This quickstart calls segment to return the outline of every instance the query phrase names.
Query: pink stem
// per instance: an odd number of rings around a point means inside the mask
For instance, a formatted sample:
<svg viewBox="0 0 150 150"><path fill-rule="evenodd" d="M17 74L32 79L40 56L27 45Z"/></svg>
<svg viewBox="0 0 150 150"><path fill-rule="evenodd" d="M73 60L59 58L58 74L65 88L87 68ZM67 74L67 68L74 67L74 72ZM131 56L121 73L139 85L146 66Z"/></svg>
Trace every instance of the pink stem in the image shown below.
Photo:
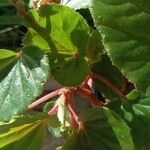
<svg viewBox="0 0 150 150"><path fill-rule="evenodd" d="M79 118L75 111L74 110L72 106L73 105L68 104L67 107L68 105L68 109L71 114L76 122L78 123L79 122Z"/></svg>
<svg viewBox="0 0 150 150"><path fill-rule="evenodd" d="M37 100L29 105L28 104L28 109L31 109L44 102L56 96L58 96L61 90L62 89L59 89L55 91L50 93L43 97Z"/></svg>
<svg viewBox="0 0 150 150"><path fill-rule="evenodd" d="M72 125L74 128L78 128L78 126L80 126L79 118L77 114L74 109L73 104L73 94L74 90L68 90L66 94L67 99L66 100L66 104L70 113L71 117Z"/></svg>
<svg viewBox="0 0 150 150"><path fill-rule="evenodd" d="M58 110L58 106L59 105L55 104L52 109L48 112L48 115L52 115L51 116L55 114Z"/></svg>

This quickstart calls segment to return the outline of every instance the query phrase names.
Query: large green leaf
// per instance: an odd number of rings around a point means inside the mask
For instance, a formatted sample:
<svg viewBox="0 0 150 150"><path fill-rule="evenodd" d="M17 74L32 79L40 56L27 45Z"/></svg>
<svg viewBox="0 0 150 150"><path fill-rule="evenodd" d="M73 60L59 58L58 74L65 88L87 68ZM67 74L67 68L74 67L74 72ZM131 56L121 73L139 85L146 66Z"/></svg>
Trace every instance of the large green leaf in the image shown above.
<svg viewBox="0 0 150 150"><path fill-rule="evenodd" d="M30 28L24 41L25 45L29 45L33 44L41 48L47 52L47 54L49 50L50 65L52 74L56 79L59 83L65 86L75 86L81 84L87 75L89 70L87 62L85 58L86 51L89 37L90 30L86 22L81 15L71 9L67 7L55 4L50 5L45 5L41 7L37 10L32 10L26 15L25 19L27 23L32 29ZM83 68L79 76L78 72L78 68L80 71L80 68ZM41 46L39 40L43 41Z"/></svg>
<svg viewBox="0 0 150 150"><path fill-rule="evenodd" d="M145 150L149 149L150 145L149 141L150 137L149 129L150 125L150 98L139 98L139 96L137 97L134 93L135 99L134 101L130 99L125 101L120 102L120 104L117 100L116 102L114 101L109 104L108 107L115 111L116 113L120 114L122 118L126 120L127 123L131 129L131 133L133 137L133 140L135 144L136 149L139 150ZM133 96L132 97L133 99Z"/></svg>
<svg viewBox="0 0 150 150"><path fill-rule="evenodd" d="M95 21L95 23L99 30L102 36L104 46L106 50L110 56L114 64L121 69L122 73L132 82L134 83L137 88L148 96L150 96L150 27L150 4L148 0L139 1L135 0L94 0L91 7L91 11Z"/></svg>
<svg viewBox="0 0 150 150"><path fill-rule="evenodd" d="M47 78L49 71L49 67L47 58L42 51L41 51L36 47L25 47L27 48L23 48L20 52L16 54L12 52L7 50L5 52L4 50L0 51L0 75L1 73L0 80L0 120L6 120L13 115L19 113L23 112L27 107L27 105L36 99L36 97L40 95L42 91L42 84Z"/></svg>
<svg viewBox="0 0 150 150"><path fill-rule="evenodd" d="M62 150L75 150L79 149L84 150L106 150L110 149L117 150L133 150L133 145L132 140L129 129L127 126L117 114L113 112L106 108L93 108L88 110L80 116L80 120L83 121L84 125L84 129L72 135L65 144Z"/></svg>
<svg viewBox="0 0 150 150"><path fill-rule="evenodd" d="M39 148L38 149L41 147L44 139L45 133L45 129L44 131L45 125L49 123L48 119L52 119L47 116L48 115L42 114L35 114L32 116L27 115L23 116L14 118L7 123L2 123L0 126L0 148L3 149L7 149L11 147L12 150L14 146L14 150L19 150L20 147L23 146L25 150L31 150L31 148L35 148L38 144ZM29 142L27 145L23 145L28 141ZM6 148L3 147L7 146L6 147ZM35 141L36 140L38 141ZM35 143L36 142L38 143Z"/></svg>

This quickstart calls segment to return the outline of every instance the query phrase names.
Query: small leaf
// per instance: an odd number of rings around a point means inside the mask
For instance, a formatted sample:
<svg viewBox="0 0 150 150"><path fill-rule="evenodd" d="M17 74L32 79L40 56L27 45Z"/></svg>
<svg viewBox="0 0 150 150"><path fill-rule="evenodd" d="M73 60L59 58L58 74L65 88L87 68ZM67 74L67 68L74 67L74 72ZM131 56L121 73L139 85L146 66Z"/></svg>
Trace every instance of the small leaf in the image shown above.
<svg viewBox="0 0 150 150"><path fill-rule="evenodd" d="M72 135L67 141L62 149L63 150L75 150L79 149L86 150L106 150L110 149L119 150L133 150L134 148L128 127L119 116L115 113L106 108L93 108L88 110L80 116L80 120L84 123L84 129Z"/></svg>
<svg viewBox="0 0 150 150"><path fill-rule="evenodd" d="M21 50L18 54L16 54L10 51L0 51L0 75L1 73L0 80L0 120L6 120L13 115L23 112L26 108L28 104L35 100L35 98L41 94L42 90L42 82L46 81L47 78L49 73L49 67L47 58L42 51L41 51L36 47L26 47Z"/></svg>

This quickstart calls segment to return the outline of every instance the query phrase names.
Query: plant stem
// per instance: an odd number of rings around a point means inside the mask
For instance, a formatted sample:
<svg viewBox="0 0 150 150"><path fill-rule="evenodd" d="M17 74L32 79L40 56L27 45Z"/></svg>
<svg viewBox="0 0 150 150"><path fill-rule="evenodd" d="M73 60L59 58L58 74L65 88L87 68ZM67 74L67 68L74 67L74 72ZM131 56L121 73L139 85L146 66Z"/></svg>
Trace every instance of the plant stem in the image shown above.
<svg viewBox="0 0 150 150"><path fill-rule="evenodd" d="M66 99L67 97L66 102L66 104L71 116L72 125L74 128L78 128L80 125L79 121L79 117L75 111L73 104L73 96L74 90L68 90L66 94Z"/></svg>
<svg viewBox="0 0 150 150"><path fill-rule="evenodd" d="M58 110L58 106L59 105L55 104L52 109L48 112L48 115L52 115L51 116L55 114Z"/></svg>
<svg viewBox="0 0 150 150"><path fill-rule="evenodd" d="M31 109L40 104L54 97L59 95L61 90L63 89L59 89L55 91L50 93L43 97L39 99L32 103L33 104L28 105L28 109Z"/></svg>
<svg viewBox="0 0 150 150"><path fill-rule="evenodd" d="M92 77L100 81L106 85L114 92L120 97L124 97L123 93L116 87L108 80L99 74L93 73L92 72L91 77Z"/></svg>
<svg viewBox="0 0 150 150"><path fill-rule="evenodd" d="M89 101L93 107L96 107L103 106L103 103L99 100L96 98L95 97L92 93L92 92L88 90L81 87L78 87L76 91L76 92L86 99L89 100Z"/></svg>

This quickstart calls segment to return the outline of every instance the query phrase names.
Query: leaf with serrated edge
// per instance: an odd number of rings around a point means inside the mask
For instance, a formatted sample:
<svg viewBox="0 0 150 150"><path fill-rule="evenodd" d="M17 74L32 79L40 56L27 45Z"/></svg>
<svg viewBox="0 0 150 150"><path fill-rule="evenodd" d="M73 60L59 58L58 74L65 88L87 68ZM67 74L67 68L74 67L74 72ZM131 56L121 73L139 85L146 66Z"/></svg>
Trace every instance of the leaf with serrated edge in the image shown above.
<svg viewBox="0 0 150 150"><path fill-rule="evenodd" d="M123 82L124 78L122 74L121 73L118 68L117 68L113 65L112 64L108 56L107 55L103 55L101 58L101 59L102 60L97 63L93 65L93 71L97 73L98 74L102 75L104 77L109 81L116 87L121 91L121 90L123 86ZM99 92L106 98L110 100L114 100L119 98L119 96L108 88L106 85L97 80L94 80L95 88L98 92Z"/></svg>
<svg viewBox="0 0 150 150"><path fill-rule="evenodd" d="M135 100L131 99L124 101L120 102L120 103L117 101L112 101L109 105L108 103L108 107L117 113L126 121L128 125L131 129L131 133L133 137L133 140L135 144L135 146L137 150L145 150L149 149L150 145L149 141L150 137L150 133L148 132L150 124L150 98L140 98L139 96L135 96Z"/></svg>
<svg viewBox="0 0 150 150"><path fill-rule="evenodd" d="M140 1L120 0L114 1L116 0L106 0L108 1L100 0L93 0L91 8L91 12L94 18L96 26L97 26L102 36L104 46L107 52L116 66L121 69L122 73L132 82L134 83L138 90L144 93L148 96L150 96L150 27L150 5L149 1Z"/></svg>
<svg viewBox="0 0 150 150"><path fill-rule="evenodd" d="M62 150L75 150L79 149L86 150L106 150L110 149L119 150L133 150L134 148L131 135L128 127L119 116L115 113L106 108L92 108L83 113L80 117L80 119L84 124L84 129L80 130L78 134L78 132L72 135L65 144Z"/></svg>
<svg viewBox="0 0 150 150"><path fill-rule="evenodd" d="M4 67L0 70L0 74L2 74L2 76L0 76L0 120L6 120L13 115L23 112L27 107L27 105L36 99L36 97L40 95L42 91L42 83L47 79L49 72L49 67L47 58L42 51L41 51L36 47L27 47L23 49L17 54L17 58L15 58L15 63L11 64L9 64L9 59L6 59ZM3 60L1 56L0 58L0 63L2 59ZM1 55L1 50L0 53ZM11 70L10 68L11 65Z"/></svg>

